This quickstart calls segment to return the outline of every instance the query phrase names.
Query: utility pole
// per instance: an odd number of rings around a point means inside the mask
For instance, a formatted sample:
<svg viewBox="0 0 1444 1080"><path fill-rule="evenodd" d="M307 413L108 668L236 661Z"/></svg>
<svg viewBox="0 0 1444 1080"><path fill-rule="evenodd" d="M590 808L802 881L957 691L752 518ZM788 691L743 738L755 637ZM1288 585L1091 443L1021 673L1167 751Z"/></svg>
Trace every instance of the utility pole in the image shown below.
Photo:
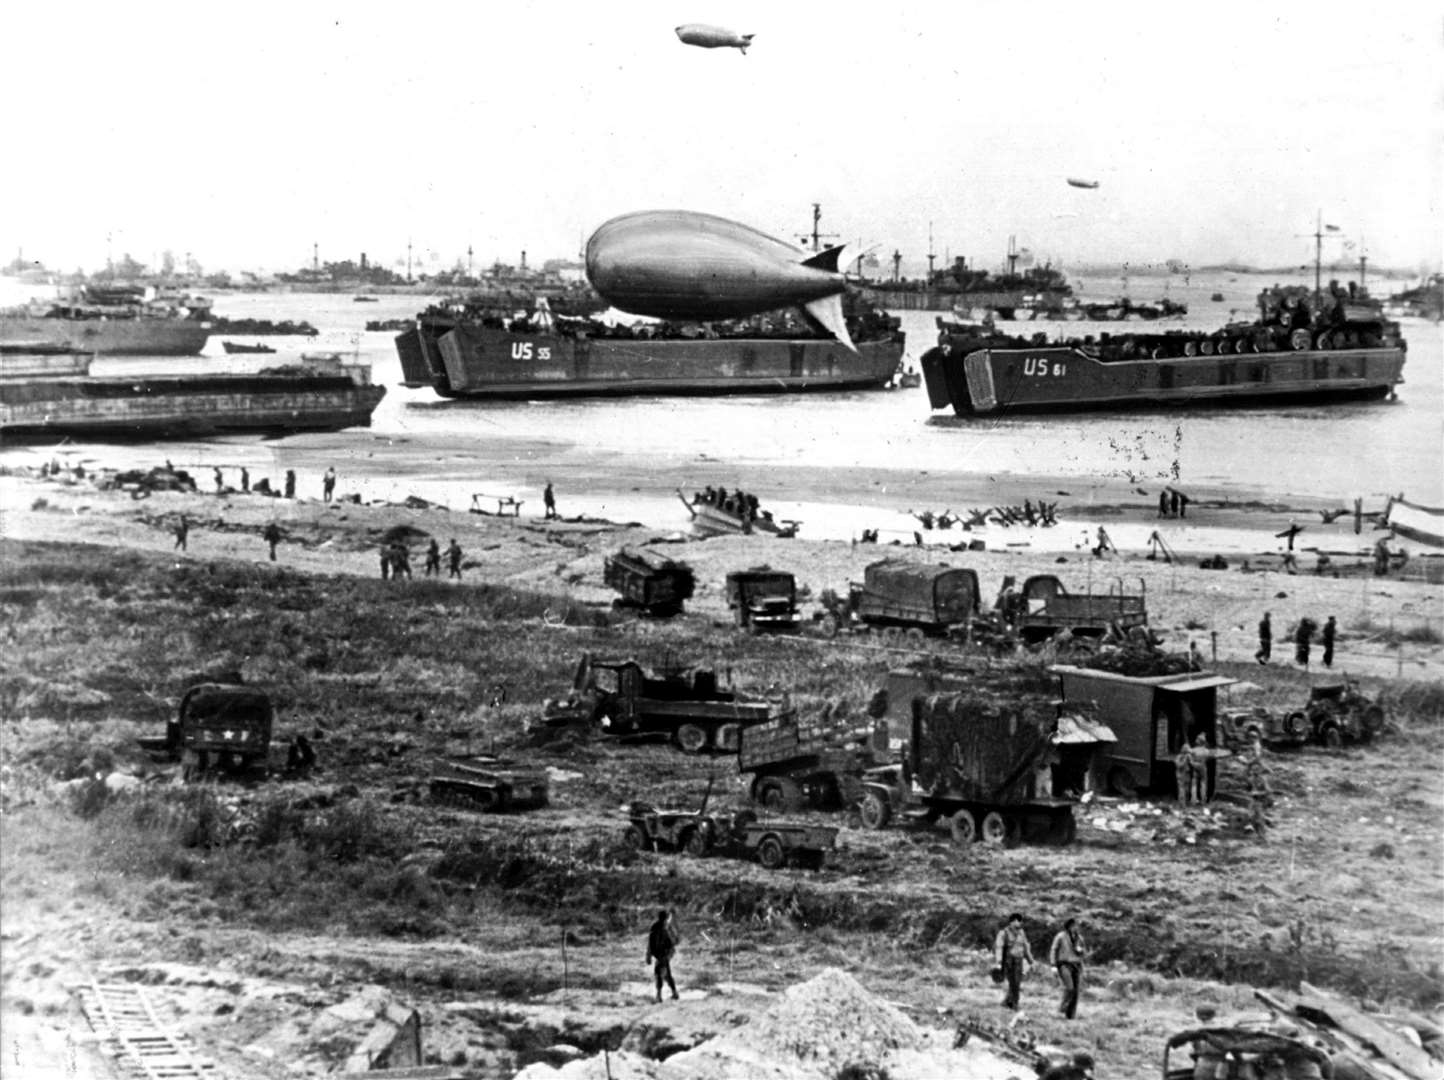
<svg viewBox="0 0 1444 1080"><path fill-rule="evenodd" d="M468 277L474 276L473 273L473 249L471 244L469 244L467 250L467 273Z"/></svg>
<svg viewBox="0 0 1444 1080"><path fill-rule="evenodd" d="M899 250L895 249L892 257L893 269L893 275L892 279L895 284L900 281L900 267L901 255Z"/></svg>
<svg viewBox="0 0 1444 1080"><path fill-rule="evenodd" d="M407 282L412 283L412 241L408 237L407 254Z"/></svg>

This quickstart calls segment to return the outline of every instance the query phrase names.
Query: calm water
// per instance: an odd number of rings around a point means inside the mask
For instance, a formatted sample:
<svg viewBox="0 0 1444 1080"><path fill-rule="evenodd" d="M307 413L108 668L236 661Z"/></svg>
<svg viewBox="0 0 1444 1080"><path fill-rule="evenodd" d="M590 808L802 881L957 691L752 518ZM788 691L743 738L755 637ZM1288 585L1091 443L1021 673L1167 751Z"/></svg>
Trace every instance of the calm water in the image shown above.
<svg viewBox="0 0 1444 1080"><path fill-rule="evenodd" d="M267 440L238 436L151 446L76 446L76 454L112 465L149 465L167 457L184 467L248 465L255 476L297 467L304 490L319 454L333 459L348 481L341 486L370 498L401 498L411 493L461 509L476 491L537 497L550 467L569 471L593 458L688 466L688 485L734 484L730 470L752 475L773 465L926 470L934 477L1013 474L1023 490L1029 477L1065 477L1075 498L1099 482L1157 488L1176 468L1181 487L1225 487L1243 497L1265 493L1347 500L1362 494L1373 504L1391 491L1431 505L1444 503L1444 360L1440 328L1417 320L1405 321L1409 353L1398 401L1381 404L965 420L929 410L924 388L887 392L696 399L647 398L523 403L445 402L426 390L403 389L391 334L362 332L366 320L409 316L425 304L417 296L382 296L377 303L355 304L347 294L222 294L215 299L218 314L308 320L323 331L319 339L271 338L276 356L225 357L218 338L196 360L97 360L95 374L254 368L293 359L303 350L357 352L388 391L368 430ZM848 537L867 525L909 533L915 526L886 490L871 484L838 506L772 502L779 515L802 518L808 535ZM1253 311L1255 295L1273 280L1247 275L1195 275L1187 287L1180 278L1166 284L1166 294L1191 306L1189 316L1154 326L1212 328ZM567 493L563 511L682 526L686 516L668 491ZM912 365L936 341L935 312L902 312L908 343L905 362ZM1119 329L1119 324L1014 323L1022 331L1060 335ZM1134 277L1128 284L1134 301L1155 301L1165 294L1164 279ZM515 464L483 475L466 450L481 445ZM1092 279L1079 290L1091 300L1122 296L1121 280ZM34 449L5 448L0 463L33 461Z"/></svg>

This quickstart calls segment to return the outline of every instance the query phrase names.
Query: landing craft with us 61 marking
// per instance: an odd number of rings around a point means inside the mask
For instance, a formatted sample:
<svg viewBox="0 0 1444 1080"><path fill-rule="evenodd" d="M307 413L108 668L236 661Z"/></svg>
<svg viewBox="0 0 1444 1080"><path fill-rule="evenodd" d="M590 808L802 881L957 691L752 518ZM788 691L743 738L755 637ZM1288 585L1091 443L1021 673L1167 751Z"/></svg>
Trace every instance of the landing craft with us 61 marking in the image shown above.
<svg viewBox="0 0 1444 1080"><path fill-rule="evenodd" d="M847 348L855 350L843 316L842 299L846 286L837 261L841 245L811 255L746 225L708 214L681 210L640 211L616 217L600 226L586 243L585 269L590 283L603 298L624 312L661 318L699 321L740 317L796 306Z"/></svg>
<svg viewBox="0 0 1444 1080"><path fill-rule="evenodd" d="M704 48L730 47L739 49L744 56L754 36L750 34L740 35L728 29L706 24L685 24L674 28L679 40L686 44Z"/></svg>

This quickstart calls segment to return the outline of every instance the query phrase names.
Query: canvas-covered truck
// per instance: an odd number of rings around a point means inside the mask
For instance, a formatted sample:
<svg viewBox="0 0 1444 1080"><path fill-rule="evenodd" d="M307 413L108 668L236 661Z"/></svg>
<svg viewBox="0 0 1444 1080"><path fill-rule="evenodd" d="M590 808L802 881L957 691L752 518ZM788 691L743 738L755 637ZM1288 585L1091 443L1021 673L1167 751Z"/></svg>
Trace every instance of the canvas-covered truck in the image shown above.
<svg viewBox="0 0 1444 1080"><path fill-rule="evenodd" d="M1074 812L1080 793L1092 787L1096 753L1115 738L1109 728L1084 716L1061 712L1036 695L1019 697L970 689L963 692L932 694L891 702L894 709L905 707L910 716L909 735L899 764L871 770L863 775L864 796L859 813L864 828L880 829L896 819L931 825L945 819L955 842L966 845L978 838L993 845L1026 842L1069 844L1077 833Z"/></svg>
<svg viewBox="0 0 1444 1080"><path fill-rule="evenodd" d="M218 682L202 682L187 689L180 702L176 718L168 724L163 747L170 756L179 758L186 779L215 771L241 775L266 772L274 717L271 701L266 693L256 687Z"/></svg>
<svg viewBox="0 0 1444 1080"><path fill-rule="evenodd" d="M672 616L682 612L685 600L694 595L695 575L687 564L675 561L657 552L641 547L624 547L604 561L603 584L619 592L617 604L640 609L649 615L660 617Z"/></svg>
<svg viewBox="0 0 1444 1080"><path fill-rule="evenodd" d="M774 718L774 706L767 701L747 700L734 691L719 687L715 670L708 668L687 669L669 664L657 673L646 671L635 659L594 658L590 653L582 653L575 672L572 691L565 699L549 699L544 706L543 725L553 727L575 725L599 727L604 734L620 737L664 734L685 752L697 753L709 748L721 751L736 751L741 728Z"/></svg>
<svg viewBox="0 0 1444 1080"><path fill-rule="evenodd" d="M737 625L753 633L773 631L790 632L798 629L800 619L796 604L797 590L795 577L791 573L761 567L743 571L735 571L728 574L725 581L728 606L733 610Z"/></svg>
<svg viewBox="0 0 1444 1080"><path fill-rule="evenodd" d="M1124 635L1134 627L1147 625L1146 598L1142 585L1137 593L1128 593L1120 580L1105 593L1071 593L1055 575L1035 575L1026 579L1020 592L1012 593L1005 589L999 599L997 615L1027 644L1035 645L1066 630L1076 637L1101 638L1111 630Z"/></svg>
<svg viewBox="0 0 1444 1080"><path fill-rule="evenodd" d="M753 800L771 809L791 809L806 804L817 809L836 809L857 805L863 796L862 774L891 760L886 723L875 723L868 717L839 719L821 715L805 718L793 714L741 729L738 761L739 772L751 775L750 793Z"/></svg>
<svg viewBox="0 0 1444 1080"><path fill-rule="evenodd" d="M1057 664L1048 669L1059 676L1063 701L1095 709L1097 718L1114 732L1117 740L1103 751L1101 766L1107 793L1120 795L1149 794L1178 795L1174 760L1185 740L1192 745L1200 735L1211 753L1221 745L1218 721L1218 689L1235 684L1236 680L1206 671L1154 676L1127 676L1106 671ZM1209 796L1215 784L1216 759L1204 756Z"/></svg>
<svg viewBox="0 0 1444 1080"><path fill-rule="evenodd" d="M976 571L942 565L927 565L889 557L866 566L862 583L851 582L846 599L830 592L823 595L822 633L830 638L843 629L870 629L889 637L904 635L918 639L926 635L965 634L979 610L979 583Z"/></svg>

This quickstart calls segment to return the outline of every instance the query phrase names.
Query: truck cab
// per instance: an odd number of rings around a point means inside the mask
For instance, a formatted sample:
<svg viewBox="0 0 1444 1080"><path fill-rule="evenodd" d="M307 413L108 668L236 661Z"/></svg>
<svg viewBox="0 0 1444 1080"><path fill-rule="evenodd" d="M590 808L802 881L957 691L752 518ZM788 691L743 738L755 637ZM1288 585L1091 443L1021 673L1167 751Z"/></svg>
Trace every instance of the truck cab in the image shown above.
<svg viewBox="0 0 1444 1080"><path fill-rule="evenodd" d="M791 632L797 630L800 620L796 604L796 580L793 574L764 567L732 572L726 576L726 593L729 606L734 612L737 625L754 633L769 631Z"/></svg>

